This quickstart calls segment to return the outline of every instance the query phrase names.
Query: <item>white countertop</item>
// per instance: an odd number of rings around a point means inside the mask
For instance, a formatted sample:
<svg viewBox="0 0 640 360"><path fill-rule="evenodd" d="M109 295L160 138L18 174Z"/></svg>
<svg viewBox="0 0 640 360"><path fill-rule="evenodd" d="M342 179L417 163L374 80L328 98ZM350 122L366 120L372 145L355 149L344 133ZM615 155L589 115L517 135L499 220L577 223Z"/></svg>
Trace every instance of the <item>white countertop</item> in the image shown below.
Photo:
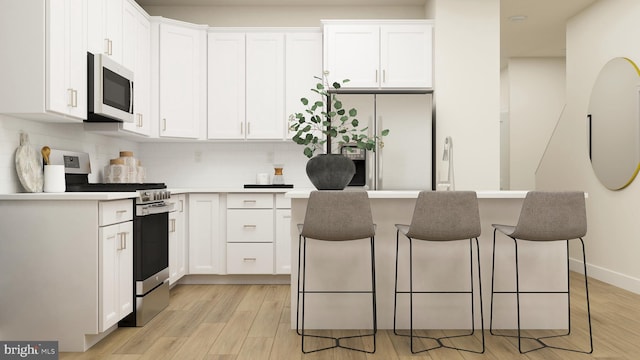
<svg viewBox="0 0 640 360"><path fill-rule="evenodd" d="M56 200L60 201L65 200L76 200L80 201L85 200L96 200L100 201L105 200L113 200L133 198L138 197L137 192L75 192L53 193L47 193L41 192L39 193L22 193L0 194L0 201L7 200Z"/></svg>
<svg viewBox="0 0 640 360"><path fill-rule="evenodd" d="M295 189L291 188L254 188L232 187L213 187L209 188L167 188L172 194L195 193L286 193Z"/></svg>
<svg viewBox="0 0 640 360"><path fill-rule="evenodd" d="M417 190L374 190L372 191L367 191L368 195L370 199L400 199L404 198L409 199L413 199L417 198L419 191ZM511 198L516 199L523 199L526 195L528 191L499 191L476 191L478 199L507 199ZM310 193L313 189L300 189L286 192L285 197L295 199L308 198ZM347 191L358 191L356 190L344 190Z"/></svg>

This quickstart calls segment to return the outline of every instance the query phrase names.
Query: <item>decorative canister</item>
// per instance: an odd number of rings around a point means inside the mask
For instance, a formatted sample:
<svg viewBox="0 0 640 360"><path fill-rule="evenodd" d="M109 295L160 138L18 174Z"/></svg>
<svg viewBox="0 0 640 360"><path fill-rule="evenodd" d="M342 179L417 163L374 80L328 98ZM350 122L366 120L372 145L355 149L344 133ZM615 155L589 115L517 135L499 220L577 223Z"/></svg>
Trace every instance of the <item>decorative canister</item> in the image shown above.
<svg viewBox="0 0 640 360"><path fill-rule="evenodd" d="M106 166L104 170L104 177L106 183L129 183L129 171L128 166L126 166L123 159L119 158L110 160L110 165Z"/></svg>
<svg viewBox="0 0 640 360"><path fill-rule="evenodd" d="M137 182L139 183L143 183L145 182L146 172L145 168L141 166L141 161L139 160L137 160Z"/></svg>
<svg viewBox="0 0 640 360"><path fill-rule="evenodd" d="M138 164L137 159L133 156L133 152L129 151L120 151L120 159L124 160L124 164L128 170L128 182L133 183L137 182L137 168Z"/></svg>

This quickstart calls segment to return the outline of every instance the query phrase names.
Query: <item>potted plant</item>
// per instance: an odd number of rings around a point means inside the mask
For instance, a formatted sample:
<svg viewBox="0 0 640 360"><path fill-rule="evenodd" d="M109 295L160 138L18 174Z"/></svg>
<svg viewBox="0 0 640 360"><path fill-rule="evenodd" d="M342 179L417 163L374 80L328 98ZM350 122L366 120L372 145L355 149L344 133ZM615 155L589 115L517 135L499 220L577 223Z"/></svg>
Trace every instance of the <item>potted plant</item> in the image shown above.
<svg viewBox="0 0 640 360"><path fill-rule="evenodd" d="M334 90L340 89L347 80L333 82L330 87L327 78L329 73L325 71L321 77L314 76L318 81L315 88L309 89L316 94L316 101L310 101L307 97L300 98L301 102L307 109L303 112L289 115L289 129L296 132L292 139L296 143L304 146L303 154L310 159L306 166L307 174L312 182L319 190L344 189L351 180L355 172L355 166L351 160L340 154L331 154L331 139L337 139L339 146L348 143L366 151L375 151L377 142L390 133L388 129L381 131L379 135L369 135L369 126L362 126L357 118L358 111L354 108L346 109ZM319 150L319 155L313 156ZM323 152L326 147L327 153Z"/></svg>

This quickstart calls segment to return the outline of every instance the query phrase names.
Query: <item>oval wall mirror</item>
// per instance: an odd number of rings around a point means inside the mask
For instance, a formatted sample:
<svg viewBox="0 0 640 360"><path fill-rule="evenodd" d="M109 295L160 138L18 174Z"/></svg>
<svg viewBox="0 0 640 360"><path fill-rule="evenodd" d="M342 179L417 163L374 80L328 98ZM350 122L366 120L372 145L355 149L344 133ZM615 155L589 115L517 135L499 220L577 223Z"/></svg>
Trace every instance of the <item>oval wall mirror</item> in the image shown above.
<svg viewBox="0 0 640 360"><path fill-rule="evenodd" d="M591 94L588 111L589 131L589 154L594 171L597 177L606 188L613 190L623 189L633 181L640 167L640 71L632 60L620 57L608 61L600 72L594 85Z"/></svg>

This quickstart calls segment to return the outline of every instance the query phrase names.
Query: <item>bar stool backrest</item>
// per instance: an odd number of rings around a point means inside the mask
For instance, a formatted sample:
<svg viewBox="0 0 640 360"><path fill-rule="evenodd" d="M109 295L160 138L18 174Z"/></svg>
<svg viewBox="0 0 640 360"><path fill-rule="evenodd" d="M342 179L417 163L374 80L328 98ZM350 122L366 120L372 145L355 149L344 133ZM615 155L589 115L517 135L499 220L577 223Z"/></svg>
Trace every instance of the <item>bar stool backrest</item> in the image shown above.
<svg viewBox="0 0 640 360"><path fill-rule="evenodd" d="M412 219L407 236L416 239L436 241L448 241L475 238L480 235L481 229L478 206L477 194L472 191L421 191L418 196Z"/></svg>
<svg viewBox="0 0 640 360"><path fill-rule="evenodd" d="M586 234L587 226L584 192L573 191L569 192L555 192L529 191L525 197L517 225L510 236L517 239L546 241L565 240L580 238Z"/></svg>
<svg viewBox="0 0 640 360"><path fill-rule="evenodd" d="M369 199L366 191L336 191L325 190L321 191L311 191L308 202L304 222L301 233L302 236L318 240L337 241L353 240L373 237L375 233L375 227L373 221Z"/></svg>

